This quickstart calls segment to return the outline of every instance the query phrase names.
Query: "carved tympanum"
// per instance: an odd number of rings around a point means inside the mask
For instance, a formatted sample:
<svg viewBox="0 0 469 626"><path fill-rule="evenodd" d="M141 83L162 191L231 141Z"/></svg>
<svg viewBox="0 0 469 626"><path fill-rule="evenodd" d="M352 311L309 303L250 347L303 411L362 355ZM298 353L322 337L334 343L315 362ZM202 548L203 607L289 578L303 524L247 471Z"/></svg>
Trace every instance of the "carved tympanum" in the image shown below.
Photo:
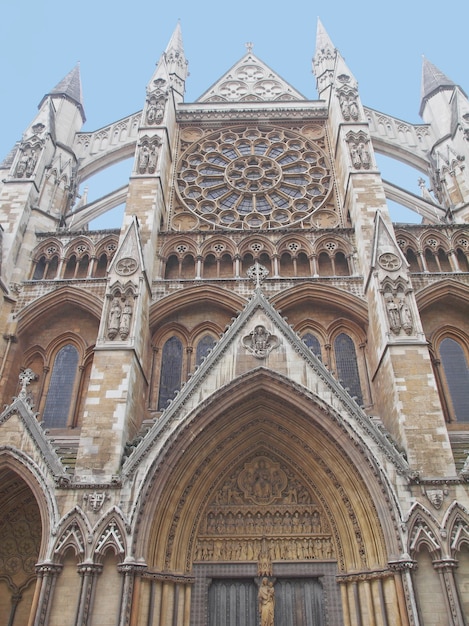
<svg viewBox="0 0 469 626"><path fill-rule="evenodd" d="M308 488L296 477L292 471L265 453L255 457L246 462L229 476L217 490L207 509L199 530L195 558L203 561L234 560L258 561L259 575L270 575L272 560L302 560L335 558L330 528L322 509Z"/></svg>

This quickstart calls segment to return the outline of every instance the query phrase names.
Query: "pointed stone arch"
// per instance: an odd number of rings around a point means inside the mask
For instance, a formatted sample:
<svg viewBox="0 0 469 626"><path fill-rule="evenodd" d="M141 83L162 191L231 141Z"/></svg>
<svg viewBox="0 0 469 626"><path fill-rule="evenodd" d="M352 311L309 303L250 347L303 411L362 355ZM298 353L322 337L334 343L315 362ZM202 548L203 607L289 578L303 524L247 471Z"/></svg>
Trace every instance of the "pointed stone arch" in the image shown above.
<svg viewBox="0 0 469 626"><path fill-rule="evenodd" d="M72 510L63 517L59 524L54 550L55 559L62 559L66 551L71 549L77 557L79 554L83 562L88 556L88 539L91 535L92 531L89 521L82 510L79 506L75 506Z"/></svg>
<svg viewBox="0 0 469 626"><path fill-rule="evenodd" d="M0 517L2 552L0 563L0 613L12 624L14 616L18 623L27 623L33 604L33 597L37 579L36 564L47 559L50 538L54 530L54 521L57 517L55 507L40 468L25 455L15 450L2 447L0 451Z"/></svg>
<svg viewBox="0 0 469 626"><path fill-rule="evenodd" d="M454 502L448 510L446 514L443 526L445 528L448 539L449 546L448 547L451 558L456 558L457 554L465 543L469 548L469 512L465 507L461 506L458 502Z"/></svg>
<svg viewBox="0 0 469 626"><path fill-rule="evenodd" d="M92 557L98 561L110 550L117 556L121 557L123 561L128 551L127 546L127 534L126 523L121 511L116 507L112 507L101 520L100 519L93 529L94 541L92 547Z"/></svg>
<svg viewBox="0 0 469 626"><path fill-rule="evenodd" d="M274 463L283 463L290 473L302 478L304 486L314 492L327 514L328 522L333 530L334 553L342 571L384 568L391 556L401 552L402 547L397 526L398 513L395 496L380 472L378 459L360 434L346 428L341 418L326 402L305 393L284 378L261 368L241 377L210 399L165 442L147 474L135 523L139 531L134 553L151 567L161 571L190 572L195 558L197 537L202 518L213 495L233 469L259 456L271 455Z"/></svg>
<svg viewBox="0 0 469 626"><path fill-rule="evenodd" d="M39 299L34 301L23 309L18 317L18 334L20 334L36 324L42 318L50 313L50 311L55 310L62 305L68 304L92 315L97 321L100 319L102 311L102 302L88 290L66 286L50 293Z"/></svg>
<svg viewBox="0 0 469 626"><path fill-rule="evenodd" d="M440 525L437 520L429 510L420 503L416 503L411 510L407 524L408 526L408 549L410 555L415 555L424 545L434 559L441 558L442 548L439 538Z"/></svg>

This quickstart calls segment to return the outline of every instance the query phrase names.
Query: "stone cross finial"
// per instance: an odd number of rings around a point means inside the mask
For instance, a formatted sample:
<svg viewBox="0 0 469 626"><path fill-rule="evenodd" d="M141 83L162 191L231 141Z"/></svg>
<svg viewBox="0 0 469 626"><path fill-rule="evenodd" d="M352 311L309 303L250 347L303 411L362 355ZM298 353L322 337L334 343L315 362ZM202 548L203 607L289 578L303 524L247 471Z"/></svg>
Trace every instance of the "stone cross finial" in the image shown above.
<svg viewBox="0 0 469 626"><path fill-rule="evenodd" d="M36 380L38 376L34 373L32 369L26 368L21 372L19 376L19 380L21 384L21 388L17 398L23 400L32 410L33 406L33 401L31 396L27 392L27 386L32 382L30 381Z"/></svg>
<svg viewBox="0 0 469 626"><path fill-rule="evenodd" d="M256 289L260 289L261 284L264 279L268 276L269 272L264 266L260 264L256 260L256 263L247 270L247 276L255 283Z"/></svg>
<svg viewBox="0 0 469 626"><path fill-rule="evenodd" d="M254 46L255 45L251 42L246 42L245 46L249 54L250 53L251 53Z"/></svg>

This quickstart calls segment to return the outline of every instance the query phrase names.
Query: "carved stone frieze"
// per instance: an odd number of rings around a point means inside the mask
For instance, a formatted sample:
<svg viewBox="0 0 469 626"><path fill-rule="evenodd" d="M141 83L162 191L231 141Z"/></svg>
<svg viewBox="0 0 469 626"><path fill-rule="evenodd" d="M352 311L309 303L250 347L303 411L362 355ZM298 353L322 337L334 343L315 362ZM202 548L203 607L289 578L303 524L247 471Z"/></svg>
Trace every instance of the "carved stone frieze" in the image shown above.
<svg viewBox="0 0 469 626"><path fill-rule="evenodd" d="M336 556L330 528L321 507L307 487L278 461L264 454L250 460L232 474L216 492L200 528L196 548L195 559L204 561L211 560L257 561L263 575L269 575L272 561L289 560L331 559Z"/></svg>

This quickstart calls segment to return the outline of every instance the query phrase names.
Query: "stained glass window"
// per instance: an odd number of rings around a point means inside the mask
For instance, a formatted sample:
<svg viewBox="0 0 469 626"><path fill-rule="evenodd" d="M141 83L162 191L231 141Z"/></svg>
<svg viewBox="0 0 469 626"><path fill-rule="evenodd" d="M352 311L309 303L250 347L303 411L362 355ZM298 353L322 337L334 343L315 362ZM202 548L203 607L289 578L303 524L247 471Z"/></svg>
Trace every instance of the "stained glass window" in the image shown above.
<svg viewBox="0 0 469 626"><path fill-rule="evenodd" d="M43 413L43 423L46 428L65 428L68 423L71 406L72 394L76 380L79 356L75 347L71 344L67 344L57 353L51 375L45 406Z"/></svg>
<svg viewBox="0 0 469 626"><path fill-rule="evenodd" d="M454 412L454 416L457 421L464 422L469 422L469 400L468 396L469 384L469 369L464 352L460 344L451 338L444 338L440 345L440 355Z"/></svg>
<svg viewBox="0 0 469 626"><path fill-rule="evenodd" d="M215 339L210 335L206 335L201 338L197 345L196 354L196 365L199 366L207 355L210 350L214 347L215 343Z"/></svg>
<svg viewBox="0 0 469 626"><path fill-rule="evenodd" d="M181 383L183 349L181 341L174 336L167 340L163 347L162 356L159 393L158 410L164 410L177 391L179 390Z"/></svg>
<svg viewBox="0 0 469 626"><path fill-rule="evenodd" d="M317 357L321 360L321 349L319 341L316 336L308 332L303 337L304 342Z"/></svg>
<svg viewBox="0 0 469 626"><path fill-rule="evenodd" d="M335 358L336 361L337 375L341 383L348 391L350 396L354 397L359 405L363 404L356 352L353 340L346 333L341 333L336 338L334 342Z"/></svg>

